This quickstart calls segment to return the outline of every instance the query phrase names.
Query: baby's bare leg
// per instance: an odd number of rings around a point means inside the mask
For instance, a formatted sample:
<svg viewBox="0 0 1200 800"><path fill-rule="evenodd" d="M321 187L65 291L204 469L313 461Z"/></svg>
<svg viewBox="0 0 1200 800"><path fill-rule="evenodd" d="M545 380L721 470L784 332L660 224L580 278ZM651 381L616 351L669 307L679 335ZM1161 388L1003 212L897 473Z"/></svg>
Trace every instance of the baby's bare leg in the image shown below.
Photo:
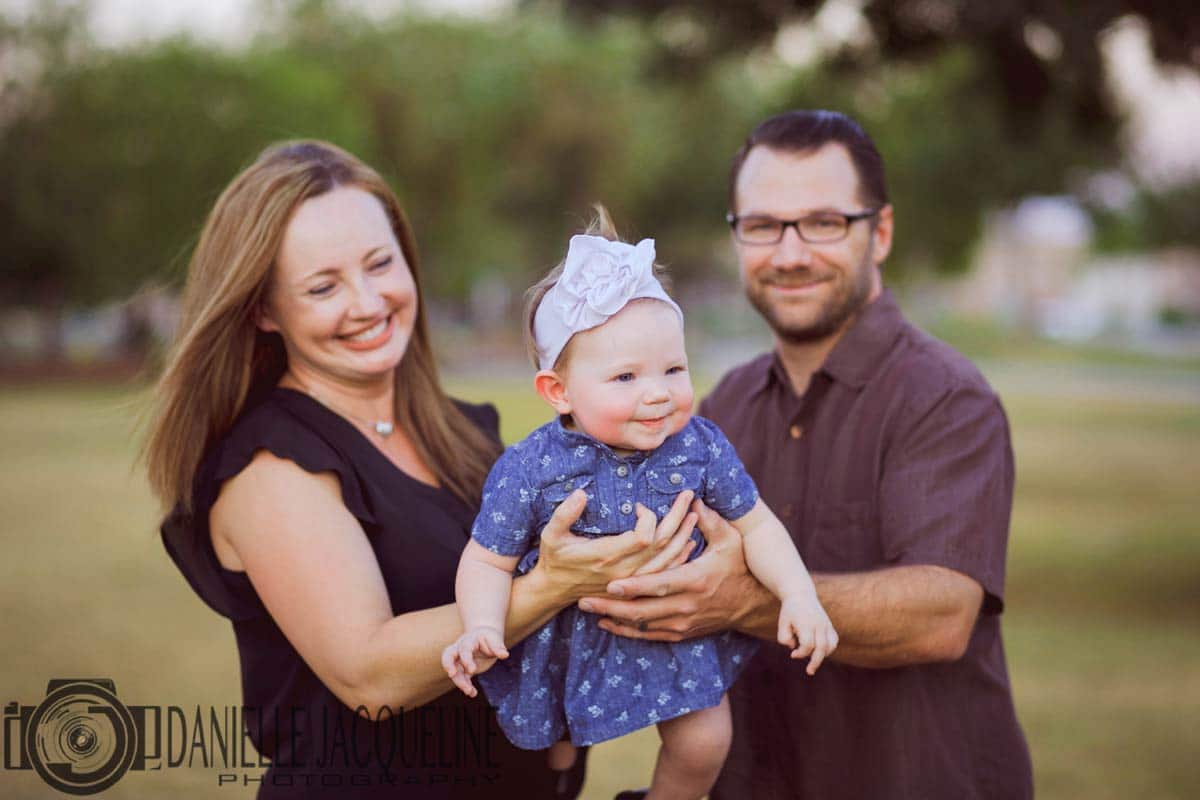
<svg viewBox="0 0 1200 800"><path fill-rule="evenodd" d="M559 771L568 770L574 765L577 754L576 748L572 745L570 741L562 741L552 744L547 753L549 767L554 770Z"/></svg>
<svg viewBox="0 0 1200 800"><path fill-rule="evenodd" d="M732 731L729 703L726 695L717 706L697 711L660 723L658 727L662 741L651 788L646 800L698 800L706 795L716 780L729 749Z"/></svg>

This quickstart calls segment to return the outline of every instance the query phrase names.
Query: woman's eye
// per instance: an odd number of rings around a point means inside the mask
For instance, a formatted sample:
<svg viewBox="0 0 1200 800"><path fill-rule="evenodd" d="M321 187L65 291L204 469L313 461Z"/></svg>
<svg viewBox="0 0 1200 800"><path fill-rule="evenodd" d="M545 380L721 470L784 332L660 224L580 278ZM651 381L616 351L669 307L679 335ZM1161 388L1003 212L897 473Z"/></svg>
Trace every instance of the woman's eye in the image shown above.
<svg viewBox="0 0 1200 800"><path fill-rule="evenodd" d="M308 294L314 296L325 296L332 292L333 288L333 284L322 284L308 290Z"/></svg>
<svg viewBox="0 0 1200 800"><path fill-rule="evenodd" d="M369 266L370 271L379 272L384 270L391 265L393 260L391 256L389 256L384 259Z"/></svg>

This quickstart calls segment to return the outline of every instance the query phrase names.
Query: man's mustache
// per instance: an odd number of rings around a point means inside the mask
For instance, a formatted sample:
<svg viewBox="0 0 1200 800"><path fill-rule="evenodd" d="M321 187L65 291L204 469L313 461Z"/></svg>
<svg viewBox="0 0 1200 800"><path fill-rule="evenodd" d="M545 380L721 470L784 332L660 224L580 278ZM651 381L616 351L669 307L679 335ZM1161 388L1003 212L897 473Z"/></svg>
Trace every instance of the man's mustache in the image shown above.
<svg viewBox="0 0 1200 800"><path fill-rule="evenodd" d="M803 267L783 270L772 270L760 276L760 282L785 288L797 287L825 281L833 277L832 273Z"/></svg>

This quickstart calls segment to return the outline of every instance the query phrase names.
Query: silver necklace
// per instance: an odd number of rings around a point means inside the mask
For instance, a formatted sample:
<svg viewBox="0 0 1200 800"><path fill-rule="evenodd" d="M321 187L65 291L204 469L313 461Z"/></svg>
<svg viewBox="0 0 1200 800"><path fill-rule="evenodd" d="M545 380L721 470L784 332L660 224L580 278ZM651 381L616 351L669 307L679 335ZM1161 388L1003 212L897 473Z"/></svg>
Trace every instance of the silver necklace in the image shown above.
<svg viewBox="0 0 1200 800"><path fill-rule="evenodd" d="M360 424L372 430L381 438L385 439L393 433L395 429L394 422L382 419L373 421L367 420L350 413L328 402L314 392L305 388L306 392L317 401L331 410Z"/></svg>

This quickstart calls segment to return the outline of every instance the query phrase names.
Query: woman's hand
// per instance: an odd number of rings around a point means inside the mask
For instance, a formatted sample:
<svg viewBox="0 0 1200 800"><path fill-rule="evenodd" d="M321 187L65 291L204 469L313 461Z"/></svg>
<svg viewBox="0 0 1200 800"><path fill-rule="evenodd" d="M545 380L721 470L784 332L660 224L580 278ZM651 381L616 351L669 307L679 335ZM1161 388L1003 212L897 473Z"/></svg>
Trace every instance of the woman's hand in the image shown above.
<svg viewBox="0 0 1200 800"><path fill-rule="evenodd" d="M693 497L691 490L680 493L666 516L656 524L655 514L639 504L636 509L637 522L634 529L619 535L591 539L573 534L569 528L581 515L587 502L584 490L577 490L558 506L541 534L539 558L532 574L538 573L565 606L585 596L602 594L611 581L635 575L649 574L684 563L693 548L691 536L698 516L688 510Z"/></svg>

